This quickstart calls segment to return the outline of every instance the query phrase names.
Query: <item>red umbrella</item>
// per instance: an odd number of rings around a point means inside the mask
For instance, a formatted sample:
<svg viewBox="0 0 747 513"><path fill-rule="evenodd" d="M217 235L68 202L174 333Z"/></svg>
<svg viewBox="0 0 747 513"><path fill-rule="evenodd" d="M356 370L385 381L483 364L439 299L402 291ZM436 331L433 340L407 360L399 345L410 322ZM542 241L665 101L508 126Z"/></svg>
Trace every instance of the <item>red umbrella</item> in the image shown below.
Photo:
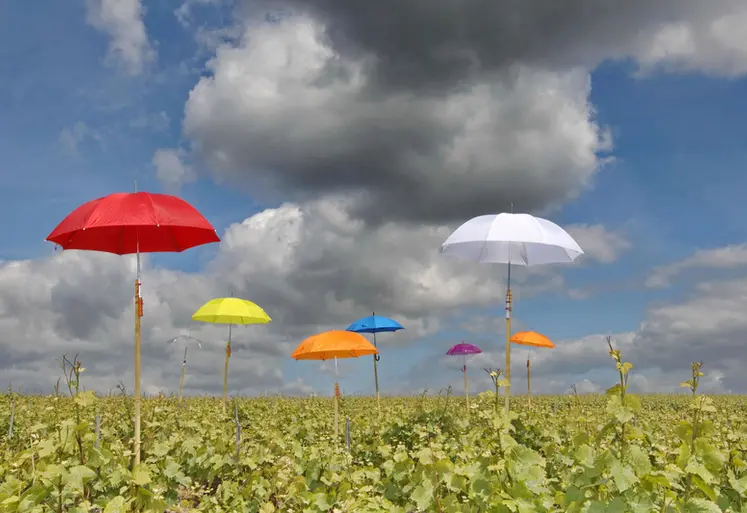
<svg viewBox="0 0 747 513"><path fill-rule="evenodd" d="M61 246L64 250L85 250L122 254L137 254L137 277L135 284L135 443L134 451L136 465L140 460L140 318L143 314L143 302L140 293L140 253L163 252L180 252L195 246L221 241L212 225L193 207L179 198L169 195L137 192L133 193L117 193L85 203L67 216L50 234L46 240Z"/></svg>

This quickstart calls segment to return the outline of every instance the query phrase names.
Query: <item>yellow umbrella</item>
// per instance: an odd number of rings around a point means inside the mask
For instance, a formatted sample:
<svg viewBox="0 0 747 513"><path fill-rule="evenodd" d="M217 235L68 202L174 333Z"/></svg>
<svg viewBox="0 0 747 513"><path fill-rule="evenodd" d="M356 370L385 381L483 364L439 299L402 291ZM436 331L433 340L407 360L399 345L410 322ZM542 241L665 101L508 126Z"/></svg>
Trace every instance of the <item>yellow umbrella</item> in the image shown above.
<svg viewBox="0 0 747 513"><path fill-rule="evenodd" d="M228 364L231 353L231 339L232 325L267 324L272 320L263 309L251 301L238 298L232 297L228 298L218 298L208 301L193 314L192 320L217 324L229 324L229 335L226 350L223 385L223 406L224 414L226 413Z"/></svg>

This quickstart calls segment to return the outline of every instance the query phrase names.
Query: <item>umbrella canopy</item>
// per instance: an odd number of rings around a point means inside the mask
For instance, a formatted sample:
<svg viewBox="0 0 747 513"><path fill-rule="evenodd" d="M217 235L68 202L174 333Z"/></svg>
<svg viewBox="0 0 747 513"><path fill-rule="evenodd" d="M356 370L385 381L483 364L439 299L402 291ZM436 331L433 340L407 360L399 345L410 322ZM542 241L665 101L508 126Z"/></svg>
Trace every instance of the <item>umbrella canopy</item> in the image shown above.
<svg viewBox="0 0 747 513"><path fill-rule="evenodd" d="M511 343L535 347L555 348L555 346L551 340L545 336L536 332L530 331L525 331L523 332L518 332L512 335L511 340L510 338Z"/></svg>
<svg viewBox="0 0 747 513"><path fill-rule="evenodd" d="M462 342L453 346L447 351L447 355L455 356L477 354L482 353L482 350L478 347L474 345L467 343Z"/></svg>
<svg viewBox="0 0 747 513"><path fill-rule="evenodd" d="M180 334L169 340L168 339L168 344L175 345L180 342L185 344L185 349L188 344L192 344L192 343L196 344L200 348L202 348L202 341L197 338L192 336L187 332L180 332Z"/></svg>
<svg viewBox="0 0 747 513"><path fill-rule="evenodd" d="M258 305L248 300L231 297L227 298L218 298L210 300L197 310L192 316L192 320L217 324L235 324L239 325L260 324L270 323L271 319L267 313Z"/></svg>
<svg viewBox="0 0 747 513"><path fill-rule="evenodd" d="M378 350L362 335L350 331L332 330L315 335L306 339L296 348L291 357L297 360L326 360L334 358L355 358L367 355L378 354Z"/></svg>
<svg viewBox="0 0 747 513"><path fill-rule="evenodd" d="M404 327L398 322L390 318L381 316L372 315L360 319L348 326L347 331L359 333L370 333L393 332L404 329Z"/></svg>
<svg viewBox="0 0 747 513"><path fill-rule="evenodd" d="M121 255L137 253L164 252L180 252L199 245L221 241L212 225L192 206L183 200L174 196L144 192L131 193L115 193L86 203L71 212L45 239L60 246L65 250L86 250L113 253Z"/></svg>
<svg viewBox="0 0 747 513"><path fill-rule="evenodd" d="M441 253L480 263L499 263L529 266L555 263L572 262L584 253L572 237L564 230L550 221L527 214L516 214L502 213L495 215L485 215L476 217L464 223L450 235L440 248Z"/></svg>

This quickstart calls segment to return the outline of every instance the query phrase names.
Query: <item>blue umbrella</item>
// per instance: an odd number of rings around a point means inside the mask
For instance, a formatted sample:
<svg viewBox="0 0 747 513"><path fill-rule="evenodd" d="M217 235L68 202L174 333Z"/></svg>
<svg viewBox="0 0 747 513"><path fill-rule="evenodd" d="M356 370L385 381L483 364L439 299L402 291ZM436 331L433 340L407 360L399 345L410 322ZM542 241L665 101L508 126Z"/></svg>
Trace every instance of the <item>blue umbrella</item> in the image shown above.
<svg viewBox="0 0 747 513"><path fill-rule="evenodd" d="M373 343L376 347L376 333L389 332L393 332L404 329L402 325L396 321L390 318L381 316L376 316L374 311L373 315L362 318L350 325L346 330L358 333L369 333L373 334ZM379 354L374 355L374 370L377 404L380 412L379 389L377 363L380 359Z"/></svg>

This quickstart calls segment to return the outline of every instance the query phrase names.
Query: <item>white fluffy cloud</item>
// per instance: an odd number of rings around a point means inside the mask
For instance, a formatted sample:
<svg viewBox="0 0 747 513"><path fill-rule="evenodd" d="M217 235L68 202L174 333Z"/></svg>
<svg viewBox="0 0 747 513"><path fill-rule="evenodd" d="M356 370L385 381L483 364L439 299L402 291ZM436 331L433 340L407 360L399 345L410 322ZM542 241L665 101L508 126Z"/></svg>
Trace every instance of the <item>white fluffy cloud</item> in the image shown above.
<svg viewBox="0 0 747 513"><path fill-rule="evenodd" d="M661 266L652 270L645 283L647 287L656 288L662 288L668 286L672 280L687 271L697 269L735 269L747 267L747 245L739 244L718 248L699 250L692 255L680 261Z"/></svg>
<svg viewBox="0 0 747 513"><path fill-rule="evenodd" d="M196 175L192 167L188 164L184 162L186 155L183 149L162 148L155 151L152 161L156 171L156 176L166 189L172 192L177 192L183 184L195 181Z"/></svg>
<svg viewBox="0 0 747 513"><path fill-rule="evenodd" d="M599 224L592 225L584 224L577 224L566 227L566 231L572 236L583 250L587 258L591 258L600 262L609 263L615 262L620 254L630 249L632 245L625 235L619 232L613 232L609 231L603 226Z"/></svg>
<svg viewBox="0 0 747 513"><path fill-rule="evenodd" d="M126 72L131 75L137 75L141 73L146 65L155 60L157 54L149 40L143 20L144 10L140 0L87 0L87 22L96 29L107 34L110 38L108 59L121 65Z"/></svg>
<svg viewBox="0 0 747 513"><path fill-rule="evenodd" d="M747 24L747 6L744 2L732 0L703 3L693 12L691 17L665 23L656 30L635 42L634 52L643 72L650 72L658 68L670 71L702 71L712 74L733 77L747 74L747 36L741 28Z"/></svg>

